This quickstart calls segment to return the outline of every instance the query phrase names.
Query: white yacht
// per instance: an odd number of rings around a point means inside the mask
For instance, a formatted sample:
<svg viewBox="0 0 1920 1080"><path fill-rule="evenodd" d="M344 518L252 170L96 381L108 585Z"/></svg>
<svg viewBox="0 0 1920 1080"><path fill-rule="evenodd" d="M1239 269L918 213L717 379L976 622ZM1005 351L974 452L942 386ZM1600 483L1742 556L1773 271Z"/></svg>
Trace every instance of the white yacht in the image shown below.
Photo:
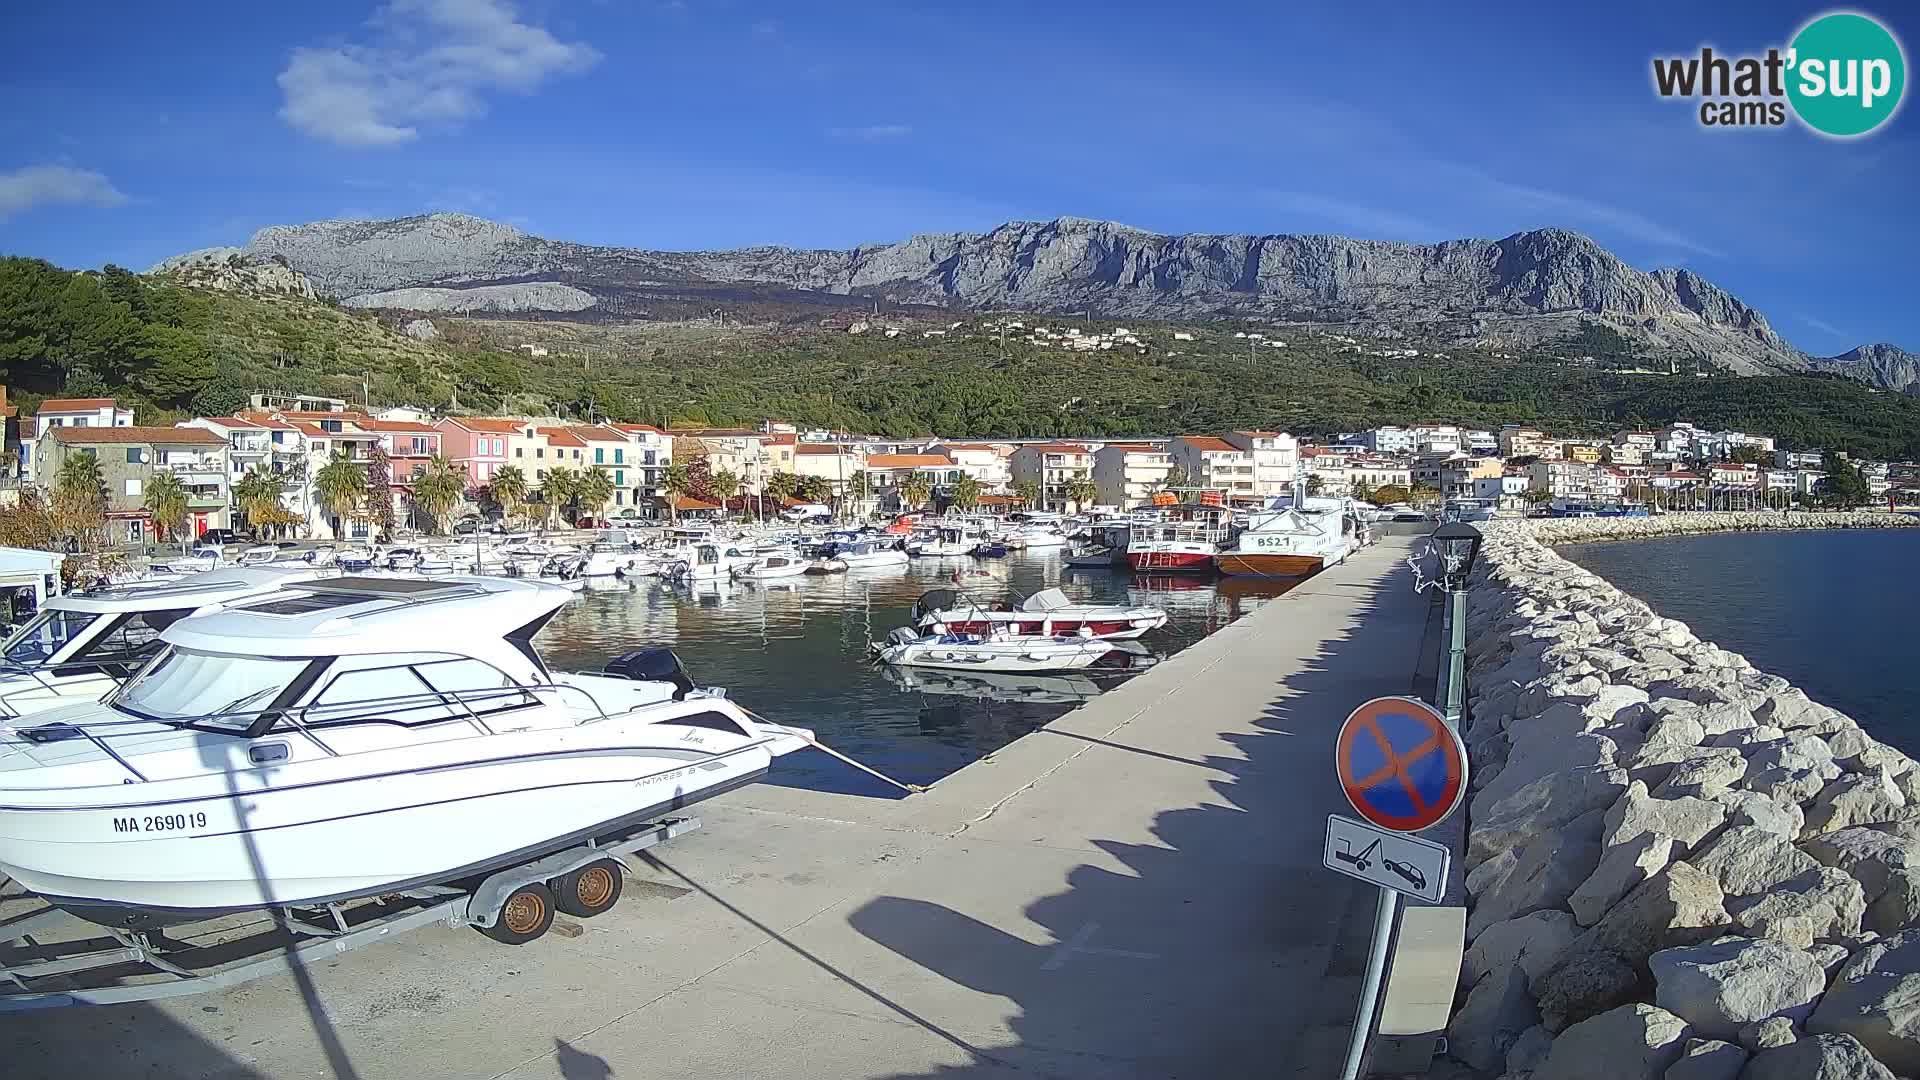
<svg viewBox="0 0 1920 1080"><path fill-rule="evenodd" d="M31 620L0 644L0 717L21 717L74 699L98 699L160 650L160 633L184 617L316 578L314 569L298 566L223 568L161 581L138 581L99 590L76 592L50 599Z"/></svg>
<svg viewBox="0 0 1920 1080"><path fill-rule="evenodd" d="M1041 673L1074 671L1090 666L1115 648L1113 643L1088 636L1056 637L1023 636L1002 630L983 635L953 633L940 629L924 634L915 628L901 627L890 632L886 641L872 646L879 659L888 664L956 670L1007 673Z"/></svg>
<svg viewBox="0 0 1920 1080"><path fill-rule="evenodd" d="M138 929L264 906L323 903L469 879L528 861L756 780L776 757L810 744L812 733L758 721L722 696L697 690L664 648L627 654L598 675L550 673L530 640L572 596L560 588L499 578L412 579L342 577L176 623L164 631L162 651L122 687L101 701L60 706L0 732L0 871L48 901L97 923Z"/></svg>
<svg viewBox="0 0 1920 1080"><path fill-rule="evenodd" d="M789 550L783 553L766 554L733 569L732 576L743 580L764 581L798 577L807 573L811 562Z"/></svg>
<svg viewBox="0 0 1920 1080"><path fill-rule="evenodd" d="M733 572L754 562L756 557L745 553L731 543L715 542L694 543L686 556L663 567L661 571L664 576L694 581L729 578Z"/></svg>
<svg viewBox="0 0 1920 1080"><path fill-rule="evenodd" d="M952 589L932 590L922 595L912 608L915 625L926 631L939 624L956 633L983 634L1002 629L1022 635L1053 636L1085 632L1094 637L1109 640L1133 639L1167 624L1168 613L1157 607L1073 603L1060 589L1050 587L1025 598L1016 606L1010 603L983 604Z"/></svg>
<svg viewBox="0 0 1920 1080"><path fill-rule="evenodd" d="M905 566L909 561L909 555L897 546L897 541L890 538L885 540L866 540L836 545L833 557L841 561L850 569Z"/></svg>

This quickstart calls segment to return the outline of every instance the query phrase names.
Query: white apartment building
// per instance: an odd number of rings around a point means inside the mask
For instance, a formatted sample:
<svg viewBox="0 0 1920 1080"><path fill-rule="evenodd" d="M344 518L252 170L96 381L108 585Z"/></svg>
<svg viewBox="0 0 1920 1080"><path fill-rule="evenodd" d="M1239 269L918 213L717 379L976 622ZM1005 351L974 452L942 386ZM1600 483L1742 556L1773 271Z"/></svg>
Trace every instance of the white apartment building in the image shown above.
<svg viewBox="0 0 1920 1080"><path fill-rule="evenodd" d="M1091 448L1079 443L1055 442L1023 445L1016 448L1010 458L1011 472L1015 484L1030 482L1040 486L1042 509L1071 513L1078 508L1068 490L1075 480L1090 479L1094 462Z"/></svg>
<svg viewBox="0 0 1920 1080"><path fill-rule="evenodd" d="M1492 431L1479 430L1464 431L1463 449L1477 457L1499 456L1499 439Z"/></svg>
<svg viewBox="0 0 1920 1080"><path fill-rule="evenodd" d="M1650 449L1639 444L1631 443L1613 443L1606 447L1606 458L1609 463L1622 466L1641 466L1646 464Z"/></svg>
<svg viewBox="0 0 1920 1080"><path fill-rule="evenodd" d="M1600 466L1581 462L1539 460L1529 466L1529 489L1544 492L1556 499L1578 499L1591 496L1595 492Z"/></svg>
<svg viewBox="0 0 1920 1080"><path fill-rule="evenodd" d="M1357 443L1376 453L1389 454L1413 453L1415 445L1415 434L1411 429L1389 425L1364 432L1345 434L1340 437L1342 442Z"/></svg>
<svg viewBox="0 0 1920 1080"><path fill-rule="evenodd" d="M1299 468L1297 439L1287 433L1258 431L1230 431L1223 437L1226 442L1250 456L1253 466L1254 495L1264 498L1290 494Z"/></svg>
<svg viewBox="0 0 1920 1080"><path fill-rule="evenodd" d="M1349 485L1362 484L1374 489L1389 486L1396 486L1410 489L1412 482L1412 468L1407 462L1383 456L1352 456L1347 460L1346 472Z"/></svg>
<svg viewBox="0 0 1920 1080"><path fill-rule="evenodd" d="M1465 435L1456 425L1422 424L1413 427L1413 452L1422 454L1465 452Z"/></svg>
<svg viewBox="0 0 1920 1080"><path fill-rule="evenodd" d="M38 430L42 433L53 427L128 427L133 425L133 410L121 408L113 398L78 398L74 399L49 399L41 403L37 412Z"/></svg>
<svg viewBox="0 0 1920 1080"><path fill-rule="evenodd" d="M1092 476L1098 492L1097 501L1102 506L1115 506L1125 509L1148 505L1154 494L1168 485L1174 465L1166 447L1148 443L1110 443L1095 452Z"/></svg>
<svg viewBox="0 0 1920 1080"><path fill-rule="evenodd" d="M945 453L959 470L979 483L984 493L997 493L1006 491L1012 483L1012 470L1010 460L1013 444L974 443L934 443L923 448L926 453Z"/></svg>
<svg viewBox="0 0 1920 1080"><path fill-rule="evenodd" d="M816 477L827 481L834 498L846 497L854 475L867 469L867 454L863 447L856 444L804 442L796 448L795 473L802 477Z"/></svg>
<svg viewBox="0 0 1920 1080"><path fill-rule="evenodd" d="M1560 442L1550 438L1539 429L1510 424L1503 426L1497 438L1500 456L1507 458L1522 457L1535 457L1548 460L1560 457Z"/></svg>
<svg viewBox="0 0 1920 1080"><path fill-rule="evenodd" d="M1230 496L1250 499L1256 496L1255 468L1252 454L1220 438L1208 436L1179 436L1171 440L1168 449L1176 484L1190 485L1222 492Z"/></svg>
<svg viewBox="0 0 1920 1080"><path fill-rule="evenodd" d="M1528 475L1515 472L1493 477L1482 477L1474 479L1471 493L1473 498L1494 502L1503 506L1509 506L1520 500L1528 489L1530 481Z"/></svg>
<svg viewBox="0 0 1920 1080"><path fill-rule="evenodd" d="M1793 451L1782 448L1774 450L1774 462L1777 468L1789 470L1808 469L1824 469L1825 453L1819 450L1803 451Z"/></svg>
<svg viewBox="0 0 1920 1080"><path fill-rule="evenodd" d="M627 435L631 449L627 452L632 465L629 480L635 505L642 505L644 500L666 496L663 484L666 470L673 462L673 440L658 428L644 424L619 423L608 425Z"/></svg>

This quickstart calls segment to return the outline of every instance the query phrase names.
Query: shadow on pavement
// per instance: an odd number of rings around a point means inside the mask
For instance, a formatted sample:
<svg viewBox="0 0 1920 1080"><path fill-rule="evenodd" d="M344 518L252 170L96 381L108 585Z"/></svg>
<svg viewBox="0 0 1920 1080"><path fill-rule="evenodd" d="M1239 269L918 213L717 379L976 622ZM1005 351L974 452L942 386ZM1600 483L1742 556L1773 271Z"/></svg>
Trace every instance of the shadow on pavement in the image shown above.
<svg viewBox="0 0 1920 1080"><path fill-rule="evenodd" d="M1409 588L1405 572L1383 570L1370 595L1306 665L1280 680L1253 733L1226 735L1244 757L1185 758L1127 745L1125 728L1102 746L1228 774L1211 782L1217 802L1165 809L1153 818L1154 844L1095 841L1130 873L1084 863L1068 872L1066 889L1029 904L1024 913L1050 940L1027 941L939 903L894 896L876 898L849 914L850 925L870 939L948 981L1011 1001L1016 1013L1007 1023L1017 1042L974 1050L971 1063L894 1076L892 1080L1014 1075L1089 1077L1290 1077L1323 1080L1339 1073L1366 957L1374 907L1371 889L1319 867L1325 814L1346 809L1331 767L1336 730L1351 709L1370 697L1430 690L1414 684L1414 607L1426 601L1387 593ZM1203 951L1238 941L1242 956L1208 953L1189 966L1115 945L1191 940ZM1396 618L1381 626L1368 620L1384 604L1394 605ZM1184 922L1205 924L1205 933L1170 929Z"/></svg>

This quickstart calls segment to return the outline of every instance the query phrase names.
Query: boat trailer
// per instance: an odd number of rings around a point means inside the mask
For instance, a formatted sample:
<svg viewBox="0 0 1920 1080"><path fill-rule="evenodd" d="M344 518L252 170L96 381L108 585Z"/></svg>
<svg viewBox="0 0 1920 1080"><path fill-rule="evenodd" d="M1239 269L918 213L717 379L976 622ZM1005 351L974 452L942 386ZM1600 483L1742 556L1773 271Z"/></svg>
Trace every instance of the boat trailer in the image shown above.
<svg viewBox="0 0 1920 1080"><path fill-rule="evenodd" d="M508 944L522 944L546 933L557 912L589 917L609 909L621 893L622 856L636 854L701 827L698 817L681 817L656 821L491 874L467 887L431 886L325 905L236 913L156 931L132 931L96 925L51 906L0 922L0 1012L152 1001L210 992L321 963L333 957L431 925L470 926Z"/></svg>

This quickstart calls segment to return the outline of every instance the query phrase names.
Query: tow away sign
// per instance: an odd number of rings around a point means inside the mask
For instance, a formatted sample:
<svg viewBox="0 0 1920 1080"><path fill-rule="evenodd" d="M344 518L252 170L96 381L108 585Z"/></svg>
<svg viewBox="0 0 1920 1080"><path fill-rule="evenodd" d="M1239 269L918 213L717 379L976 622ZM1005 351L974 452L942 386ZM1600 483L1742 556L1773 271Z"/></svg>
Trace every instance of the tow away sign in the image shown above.
<svg viewBox="0 0 1920 1080"><path fill-rule="evenodd" d="M1340 873L1432 903L1440 903L1445 888L1450 859L1448 847L1411 835L1382 829L1370 824L1338 815L1329 815L1323 861L1325 866Z"/></svg>

